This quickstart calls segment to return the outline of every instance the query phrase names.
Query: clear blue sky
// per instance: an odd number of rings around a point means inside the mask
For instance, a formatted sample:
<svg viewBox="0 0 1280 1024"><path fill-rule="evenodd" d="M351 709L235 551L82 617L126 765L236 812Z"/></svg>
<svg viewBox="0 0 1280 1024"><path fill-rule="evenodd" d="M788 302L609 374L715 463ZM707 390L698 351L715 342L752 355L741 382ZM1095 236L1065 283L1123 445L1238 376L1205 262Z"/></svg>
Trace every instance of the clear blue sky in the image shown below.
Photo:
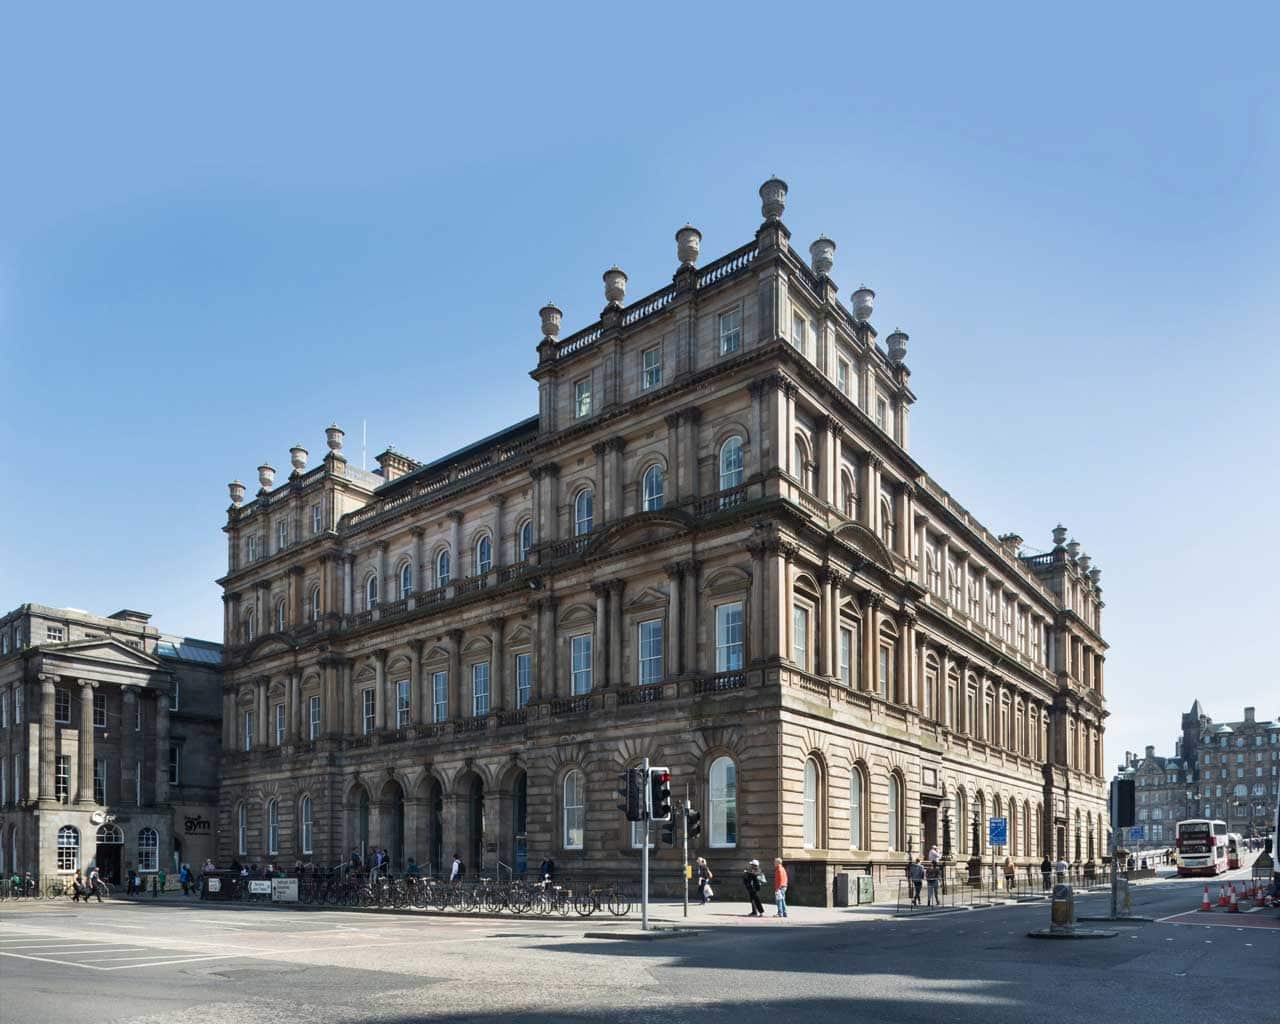
<svg viewBox="0 0 1280 1024"><path fill-rule="evenodd" d="M4 370L0 608L31 600L107 613L124 606L152 611L161 628L219 637L227 480L253 481L264 457L283 471L299 439L318 457L331 419L356 443L367 418L371 455L389 443L427 460L533 412L537 308L556 299L571 331L599 314L602 271L616 261L637 297L668 281L675 266L673 231L687 220L702 228L707 259L749 240L760 219L756 186L774 172L791 183L787 222L801 247L822 231L838 242L834 275L845 296L863 280L878 290L877 325L911 332L914 454L994 531L1016 530L1038 547L1061 520L1103 569L1110 705L1109 762L1149 741L1169 749L1180 713L1198 696L1215 717L1280 714L1275 629L1280 593L1276 535L1280 300L1280 86L1276 5L1073 5L1056 12L913 6L900 12L765 4L665 6L287 5L9 8L0 17L0 342Z"/></svg>

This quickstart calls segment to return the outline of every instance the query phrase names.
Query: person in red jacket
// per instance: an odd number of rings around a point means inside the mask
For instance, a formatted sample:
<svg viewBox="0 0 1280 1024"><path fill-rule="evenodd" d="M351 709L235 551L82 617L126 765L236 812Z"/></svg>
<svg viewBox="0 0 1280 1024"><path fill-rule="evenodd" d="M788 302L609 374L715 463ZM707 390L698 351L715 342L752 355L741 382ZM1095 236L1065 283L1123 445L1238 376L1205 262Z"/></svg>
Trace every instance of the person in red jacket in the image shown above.
<svg viewBox="0 0 1280 1024"><path fill-rule="evenodd" d="M774 896L777 908L776 917L787 918L786 892L789 880L787 872L780 857L774 860Z"/></svg>

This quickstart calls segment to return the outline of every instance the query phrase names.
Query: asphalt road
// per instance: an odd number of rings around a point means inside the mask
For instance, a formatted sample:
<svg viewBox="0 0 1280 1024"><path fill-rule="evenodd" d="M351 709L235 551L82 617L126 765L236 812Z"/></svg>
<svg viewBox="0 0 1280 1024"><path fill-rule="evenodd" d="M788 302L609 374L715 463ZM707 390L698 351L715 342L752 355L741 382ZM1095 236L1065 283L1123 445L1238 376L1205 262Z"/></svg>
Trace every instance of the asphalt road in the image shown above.
<svg viewBox="0 0 1280 1024"><path fill-rule="evenodd" d="M698 934L649 943L586 939L598 920L492 919L162 903L76 907L66 902L0 905L0 1024L37 1024L75 1020L224 1024L380 1021L634 1022L877 1021L910 1022L1047 1022L1113 1019L1168 1024L1219 1006L1235 1020L1279 1021L1280 921L1274 912L1196 914L1202 884L1188 879L1134 887L1134 912L1170 921L1121 928L1118 938L1071 942L1032 941L1025 932L1048 924L1048 905L1009 906L906 920L851 911L796 910L789 921L743 919L732 904L694 910L693 921L707 926ZM1079 913L1105 913L1105 896L1082 896Z"/></svg>

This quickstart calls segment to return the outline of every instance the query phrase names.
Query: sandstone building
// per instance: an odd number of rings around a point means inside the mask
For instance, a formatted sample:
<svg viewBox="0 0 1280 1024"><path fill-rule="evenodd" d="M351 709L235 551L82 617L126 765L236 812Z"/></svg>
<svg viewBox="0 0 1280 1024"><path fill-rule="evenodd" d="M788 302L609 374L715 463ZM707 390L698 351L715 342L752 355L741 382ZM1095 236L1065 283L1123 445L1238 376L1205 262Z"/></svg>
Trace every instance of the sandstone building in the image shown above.
<svg viewBox="0 0 1280 1024"><path fill-rule="evenodd" d="M878 342L871 289L859 288L846 309L831 276L835 243L820 237L802 260L782 220L787 186L774 178L761 188L764 221L750 242L700 267L700 233L688 225L676 234L678 266L670 284L627 304L627 276L615 267L604 274L606 304L597 322L564 338L559 308L543 307L536 365L537 414L427 465L388 449L370 474L347 463L338 426L327 429L328 455L313 469L298 444L287 481L264 464L253 500L234 482L226 524L224 766L219 819L220 856L334 864L365 843L439 868L456 849L470 869L519 871L550 853L565 872L633 875L642 836L616 810L617 773L647 755L705 815L704 851L719 865L781 853L792 862L796 895L821 901L841 865L895 865L934 842L967 855L973 818L1009 817L1011 852L1028 861L1047 851L1081 860L1104 828L1102 603L1099 572L1060 526L1049 554L1022 555L1018 536L993 537L909 455L911 391L903 331ZM676 854L658 849L657 872L675 872Z"/></svg>
<svg viewBox="0 0 1280 1024"><path fill-rule="evenodd" d="M0 873L28 870L48 880L97 863L106 879L118 883L130 864L147 874L183 861L197 865L213 853L221 743L221 645L160 633L145 613L123 610L105 618L75 609L26 604L0 618Z"/></svg>

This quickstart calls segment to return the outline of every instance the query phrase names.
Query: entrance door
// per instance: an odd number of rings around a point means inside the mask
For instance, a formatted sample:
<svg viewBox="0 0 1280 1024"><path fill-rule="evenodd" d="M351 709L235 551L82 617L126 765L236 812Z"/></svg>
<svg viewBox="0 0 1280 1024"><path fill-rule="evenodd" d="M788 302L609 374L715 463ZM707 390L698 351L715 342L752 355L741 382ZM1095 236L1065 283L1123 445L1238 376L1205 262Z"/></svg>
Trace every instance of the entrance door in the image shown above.
<svg viewBox="0 0 1280 1024"><path fill-rule="evenodd" d="M120 884L123 846L119 845L99 843L96 849L96 862L101 876L111 884L116 885Z"/></svg>
<svg viewBox="0 0 1280 1024"><path fill-rule="evenodd" d="M926 855L930 849L939 844L938 831L938 808L934 806L921 805L921 828L922 842L921 851L922 855Z"/></svg>

